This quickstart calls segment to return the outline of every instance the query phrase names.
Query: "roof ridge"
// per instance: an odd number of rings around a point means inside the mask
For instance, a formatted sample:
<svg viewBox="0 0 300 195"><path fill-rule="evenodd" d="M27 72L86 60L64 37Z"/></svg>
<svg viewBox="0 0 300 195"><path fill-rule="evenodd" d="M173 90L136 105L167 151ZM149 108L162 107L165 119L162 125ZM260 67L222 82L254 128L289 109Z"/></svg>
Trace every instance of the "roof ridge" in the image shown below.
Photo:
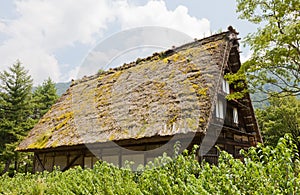
<svg viewBox="0 0 300 195"><path fill-rule="evenodd" d="M144 58L138 58L134 61L128 63L124 63L123 65L113 68L109 68L108 70L100 72L97 73L89 76L85 76L77 80L72 80L72 82L70 86L71 87L78 84L84 83L93 79L97 79L99 76L103 75L107 75L115 73L117 71L125 70L135 66L137 66L142 62L147 61L151 61L159 59L162 60L170 56L191 46L198 46L202 45L225 38L225 37L229 38L229 31L225 31L220 33L214 34L208 37L204 37L204 38L197 40L196 38L193 42L186 43L177 47L166 50L160 52L156 52Z"/></svg>

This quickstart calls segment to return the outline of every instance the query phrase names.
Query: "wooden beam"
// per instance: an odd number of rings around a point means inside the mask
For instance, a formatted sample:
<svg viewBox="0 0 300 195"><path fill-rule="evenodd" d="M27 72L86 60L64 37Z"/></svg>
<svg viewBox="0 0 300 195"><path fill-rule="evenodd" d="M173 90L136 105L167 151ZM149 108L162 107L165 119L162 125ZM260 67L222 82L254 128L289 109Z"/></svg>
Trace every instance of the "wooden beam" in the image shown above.
<svg viewBox="0 0 300 195"><path fill-rule="evenodd" d="M235 146L250 147L251 145L252 144L248 141L249 142L240 142L232 140L225 139L223 138L219 138L216 142L216 144L221 144Z"/></svg>
<svg viewBox="0 0 300 195"><path fill-rule="evenodd" d="M65 171L71 167L74 163L81 155L80 153L79 155L77 155L65 168L61 171Z"/></svg>
<svg viewBox="0 0 300 195"><path fill-rule="evenodd" d="M120 147L118 154L119 153L118 159L119 163L119 168L123 167L122 166L122 151Z"/></svg>
<svg viewBox="0 0 300 195"><path fill-rule="evenodd" d="M41 166L44 172L46 170L41 160L42 159L40 159L38 154L35 154L35 156L38 162Z"/></svg>

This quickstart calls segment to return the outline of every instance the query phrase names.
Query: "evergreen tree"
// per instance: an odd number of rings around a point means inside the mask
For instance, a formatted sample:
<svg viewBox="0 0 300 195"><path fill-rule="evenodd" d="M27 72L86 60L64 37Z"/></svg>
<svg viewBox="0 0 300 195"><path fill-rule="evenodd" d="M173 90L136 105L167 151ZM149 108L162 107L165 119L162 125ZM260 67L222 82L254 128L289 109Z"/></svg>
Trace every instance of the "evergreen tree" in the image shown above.
<svg viewBox="0 0 300 195"><path fill-rule="evenodd" d="M29 102L30 102L32 86L32 80L30 75L28 75L28 71L22 66L20 62L18 62L8 69L10 71L3 71L3 73L0 73L0 83L1 81L0 88L1 92L2 108L5 113L4 118L8 120L13 121L17 123L23 122L27 120L30 114L30 110L31 110Z"/></svg>
<svg viewBox="0 0 300 195"><path fill-rule="evenodd" d="M18 62L10 67L8 71L4 71L0 73L0 100L1 104L0 129L1 140L0 141L0 160L1 164L5 164L4 169L1 173L7 172L9 167L12 162L14 162L14 169L18 171L19 160L19 154L14 151L15 148L21 139L27 134L28 130L32 128L34 124L34 122L30 117L32 113L31 102L32 79L27 70L22 66L20 62Z"/></svg>
<svg viewBox="0 0 300 195"><path fill-rule="evenodd" d="M57 100L58 99L57 90L55 86L55 84L49 77L48 79L44 81L42 85L37 87L33 94L34 110L33 118L38 119L44 115Z"/></svg>

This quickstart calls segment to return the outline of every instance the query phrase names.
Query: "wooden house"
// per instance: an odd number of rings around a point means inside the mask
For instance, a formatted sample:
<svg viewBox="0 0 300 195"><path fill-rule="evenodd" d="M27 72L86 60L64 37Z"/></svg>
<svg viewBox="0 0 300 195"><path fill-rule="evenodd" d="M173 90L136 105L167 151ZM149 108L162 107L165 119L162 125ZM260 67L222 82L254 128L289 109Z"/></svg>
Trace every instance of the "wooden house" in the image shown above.
<svg viewBox="0 0 300 195"><path fill-rule="evenodd" d="M160 53L155 53L149 57L91 76L73 82L67 91L40 120L16 149L22 152L34 152L34 171L53 170L53 166L59 166L62 171L78 165L85 167L92 167L97 160L105 160L121 167L126 160L132 160L139 164L144 164L163 152L172 152L175 141L180 141L184 148L190 149L194 144L201 145L198 157L213 163L217 160L218 150L212 146L216 145L239 158L239 150L253 146L262 141L255 117L249 94L238 100L226 100L225 95L234 92L233 86L224 80L225 73L236 73L240 67L239 46L236 32L229 31L207 37Z"/></svg>

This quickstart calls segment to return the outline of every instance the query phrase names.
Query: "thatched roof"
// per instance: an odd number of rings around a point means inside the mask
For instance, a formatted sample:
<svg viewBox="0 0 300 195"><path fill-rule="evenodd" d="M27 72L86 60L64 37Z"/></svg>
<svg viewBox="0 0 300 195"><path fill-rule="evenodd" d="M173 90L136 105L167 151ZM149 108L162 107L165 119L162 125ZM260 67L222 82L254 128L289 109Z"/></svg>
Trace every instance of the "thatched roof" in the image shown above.
<svg viewBox="0 0 300 195"><path fill-rule="evenodd" d="M67 91L51 109L47 112L30 132L26 139L22 141L17 150L28 151L65 146L71 146L89 143L105 142L119 140L146 138L154 136L168 136L176 134L185 134L191 132L205 132L212 116L213 102L216 97L217 87L224 70L230 64L240 65L239 56L237 49L233 50L233 42L230 38L232 34L225 32L160 53L156 53L145 59L139 59L135 62L92 76L73 82ZM231 59L236 62L230 62L229 57L231 52L236 57Z"/></svg>

